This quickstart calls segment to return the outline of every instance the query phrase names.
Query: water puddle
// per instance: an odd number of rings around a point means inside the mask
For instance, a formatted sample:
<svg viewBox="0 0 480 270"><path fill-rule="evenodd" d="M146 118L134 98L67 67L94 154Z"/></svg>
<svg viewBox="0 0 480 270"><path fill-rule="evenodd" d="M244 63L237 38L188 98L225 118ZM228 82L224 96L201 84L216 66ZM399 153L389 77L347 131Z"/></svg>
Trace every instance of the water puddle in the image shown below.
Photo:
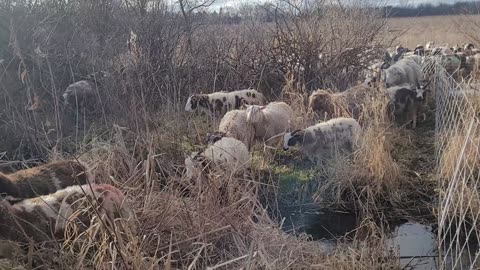
<svg viewBox="0 0 480 270"><path fill-rule="evenodd" d="M395 227L386 245L395 250L400 258L400 265L403 269L426 270L437 270L436 262L438 253L436 235L432 233L432 226L424 225L418 223L408 222Z"/></svg>
<svg viewBox="0 0 480 270"><path fill-rule="evenodd" d="M358 227L356 215L350 213L326 209L312 203L294 206L284 206L279 210L283 218L283 229L289 233L306 233L312 236L312 240L317 241L322 248L330 252L335 250L337 239L341 237L353 237L353 231ZM415 270L435 270L439 269L437 235L434 233L431 225L426 225L414 222L407 222L394 226L387 239L386 244L388 248L393 250L399 257L399 264L402 269ZM446 255L444 265L455 265L455 267L447 267L447 269L480 269L475 267L471 268L470 261L475 252L471 250L462 252L454 259Z"/></svg>
<svg viewBox="0 0 480 270"><path fill-rule="evenodd" d="M283 229L288 232L305 233L311 235L314 240L334 240L346 236L351 232L357 228L357 217L353 214L348 212L321 208L312 204L304 204L301 208L294 211L291 210L286 207L280 212L288 212L289 215L284 216ZM299 208L298 207L291 207L293 208Z"/></svg>

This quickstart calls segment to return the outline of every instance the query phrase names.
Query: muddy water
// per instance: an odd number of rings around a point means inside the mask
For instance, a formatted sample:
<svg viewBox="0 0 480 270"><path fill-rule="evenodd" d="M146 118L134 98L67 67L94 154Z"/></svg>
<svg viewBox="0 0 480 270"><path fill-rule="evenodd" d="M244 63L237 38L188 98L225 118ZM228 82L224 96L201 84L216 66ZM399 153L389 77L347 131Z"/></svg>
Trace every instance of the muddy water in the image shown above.
<svg viewBox="0 0 480 270"><path fill-rule="evenodd" d="M286 212L290 214L284 215L283 228L286 231L292 233L306 233L312 236L313 240L334 240L347 235L357 227L357 219L354 214L336 210L322 209L311 204L305 204L300 206L284 207L281 212L285 213Z"/></svg>
<svg viewBox="0 0 480 270"><path fill-rule="evenodd" d="M327 243L334 246L337 238L344 236L354 236L350 234L358 226L356 216L350 213L339 211L321 209L310 204L306 204L301 206L284 207L282 213L287 214L284 217L283 229L288 232L293 233L303 232L311 235L312 239L321 242L323 246ZM418 223L408 222L396 226L390 234L386 244L391 249L393 249L400 258L399 263L403 269L422 270L437 270L437 245L436 236L432 231L431 226L423 225ZM297 207L296 211L292 210Z"/></svg>
<svg viewBox="0 0 480 270"><path fill-rule="evenodd" d="M283 206L280 210L283 220L283 228L286 232L293 233L306 233L312 236L312 240L319 242L322 248L328 247L330 251L334 251L336 239L343 236L352 236L351 233L357 226L357 218L353 214L340 211L322 209L320 206L312 204L304 204L302 205ZM389 234L386 244L389 248L394 250L399 257L399 263L402 269L421 270L439 270L438 262L437 236L432 231L432 226L413 222L406 222L395 226ZM472 256L465 252L461 255L460 261L457 265L456 269L479 269L474 266L473 267L468 263ZM452 258L446 256L447 269L453 269L447 265L453 265Z"/></svg>

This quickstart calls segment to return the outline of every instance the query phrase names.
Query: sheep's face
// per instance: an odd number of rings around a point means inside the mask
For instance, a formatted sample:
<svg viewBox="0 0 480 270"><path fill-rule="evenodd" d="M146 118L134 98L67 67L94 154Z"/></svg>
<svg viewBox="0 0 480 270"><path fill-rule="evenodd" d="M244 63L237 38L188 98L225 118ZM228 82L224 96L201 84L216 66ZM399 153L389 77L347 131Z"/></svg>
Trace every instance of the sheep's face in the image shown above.
<svg viewBox="0 0 480 270"><path fill-rule="evenodd" d="M260 122L261 120L262 115L261 111L262 111L267 107L263 106L253 105L248 105L246 110L247 122L254 123Z"/></svg>
<svg viewBox="0 0 480 270"><path fill-rule="evenodd" d="M185 107L185 111L191 112L195 110L197 107L198 103L197 96L193 95L191 95L188 99Z"/></svg>
<svg viewBox="0 0 480 270"><path fill-rule="evenodd" d="M382 80L384 83L386 88L388 88L394 86L396 83L397 82L401 80L401 73L396 71L397 70L384 70L386 71L382 72Z"/></svg>
<svg viewBox="0 0 480 270"><path fill-rule="evenodd" d="M208 95L198 94L196 95L191 95L188 99L185 107L185 111L192 112L198 108L199 107L209 108L209 100Z"/></svg>
<svg viewBox="0 0 480 270"><path fill-rule="evenodd" d="M190 156L185 159L185 166L186 170L185 175L187 179L190 179L195 178L199 176L202 170L198 167L201 165L205 165L206 163L205 157L200 154L197 152L193 152Z"/></svg>
<svg viewBox="0 0 480 270"><path fill-rule="evenodd" d="M227 135L223 132L219 131L215 131L211 133L207 133L207 144L213 144L218 141L222 139L222 138L226 136Z"/></svg>
<svg viewBox="0 0 480 270"><path fill-rule="evenodd" d="M296 130L290 133L286 133L284 136L284 139L283 148L285 151L294 146L298 143L301 143L303 140L304 131L300 130Z"/></svg>
<svg viewBox="0 0 480 270"><path fill-rule="evenodd" d="M416 46L414 50L414 53L415 55L424 56L425 53L425 49L423 45L420 44Z"/></svg>
<svg viewBox="0 0 480 270"><path fill-rule="evenodd" d="M427 84L416 89L416 97L417 101L423 102L422 101L426 100L426 96L428 92L430 92L431 91L427 88L430 82L430 80Z"/></svg>

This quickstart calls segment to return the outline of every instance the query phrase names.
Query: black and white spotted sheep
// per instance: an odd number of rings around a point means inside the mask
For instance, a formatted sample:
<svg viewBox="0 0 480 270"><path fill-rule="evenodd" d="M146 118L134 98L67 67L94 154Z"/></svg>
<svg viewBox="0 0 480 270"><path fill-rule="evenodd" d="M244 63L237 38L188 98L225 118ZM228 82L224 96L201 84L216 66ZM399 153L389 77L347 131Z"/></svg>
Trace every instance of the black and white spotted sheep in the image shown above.
<svg viewBox="0 0 480 270"><path fill-rule="evenodd" d="M231 92L217 92L209 94L197 94L191 95L188 99L185 107L185 111L192 112L198 109L208 112L211 116L222 117L227 112L231 110L238 109L245 105L264 105L266 101L264 95L253 89L245 89Z"/></svg>
<svg viewBox="0 0 480 270"><path fill-rule="evenodd" d="M353 151L358 144L361 137L362 130L358 122L352 118L346 118L340 117L308 127L302 130L296 130L286 134L285 133L283 147L285 151L296 145L300 145L300 149L312 162L321 163L335 156L334 155L336 150L345 150L349 152Z"/></svg>

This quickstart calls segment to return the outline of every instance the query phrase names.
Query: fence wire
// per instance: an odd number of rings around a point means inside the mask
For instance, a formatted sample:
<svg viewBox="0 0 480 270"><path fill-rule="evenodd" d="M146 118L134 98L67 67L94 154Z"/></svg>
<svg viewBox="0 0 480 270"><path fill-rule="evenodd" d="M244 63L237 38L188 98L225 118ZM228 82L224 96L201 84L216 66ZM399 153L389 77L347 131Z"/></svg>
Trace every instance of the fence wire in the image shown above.
<svg viewBox="0 0 480 270"><path fill-rule="evenodd" d="M479 118L480 92L475 85L457 83L442 67L438 59L430 59L424 65L424 71L428 70L431 77L435 96L436 108L435 146L439 193L438 218L438 233L439 269L480 269L480 198L479 194L480 188L480 127Z"/></svg>

